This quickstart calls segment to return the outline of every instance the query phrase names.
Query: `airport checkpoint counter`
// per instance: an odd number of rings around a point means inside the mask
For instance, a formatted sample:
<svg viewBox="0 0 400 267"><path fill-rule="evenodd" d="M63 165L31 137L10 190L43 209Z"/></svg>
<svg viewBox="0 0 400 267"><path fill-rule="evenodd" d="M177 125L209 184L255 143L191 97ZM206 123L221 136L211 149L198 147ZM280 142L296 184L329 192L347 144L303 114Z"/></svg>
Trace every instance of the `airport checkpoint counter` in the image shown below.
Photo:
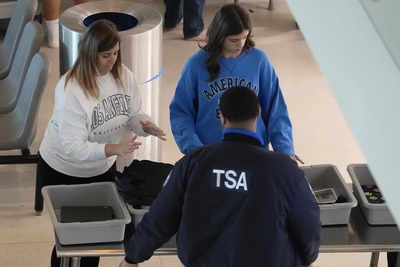
<svg viewBox="0 0 400 267"><path fill-rule="evenodd" d="M368 225L361 212L359 207L354 207L351 212L349 224L340 226L323 226L321 233L321 242L320 253L355 253L362 252L371 253L370 267L375 267L378 265L379 255L380 252L400 252L400 233L397 227L392 225L388 226L383 225L375 226ZM108 243L89 245L73 245L63 246L56 239L56 248L57 256L61 258L62 266L67 266L71 262L73 267L79 267L81 257L88 256L98 256L102 257L121 256L125 255L123 242L115 243ZM175 238L173 238L159 249L155 251L154 255L176 255L177 253ZM400 257L397 257L396 267L400 267Z"/></svg>

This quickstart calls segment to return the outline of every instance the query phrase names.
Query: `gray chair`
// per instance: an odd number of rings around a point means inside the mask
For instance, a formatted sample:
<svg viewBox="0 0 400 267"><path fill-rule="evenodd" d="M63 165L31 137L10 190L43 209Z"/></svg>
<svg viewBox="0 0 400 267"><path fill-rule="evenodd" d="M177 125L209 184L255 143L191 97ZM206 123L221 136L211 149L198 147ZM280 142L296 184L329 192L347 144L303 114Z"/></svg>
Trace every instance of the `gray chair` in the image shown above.
<svg viewBox="0 0 400 267"><path fill-rule="evenodd" d="M18 99L16 107L10 113L0 114L0 124L5 126L0 133L0 151L17 150L21 150L23 155L0 155L0 164L36 164L38 160L38 154L31 155L29 148L36 136L37 128L37 124L40 100L46 85L48 74L48 63L45 57L39 51L32 59L21 89L21 93ZM40 193L36 192L35 199L35 208L38 202L44 205Z"/></svg>
<svg viewBox="0 0 400 267"><path fill-rule="evenodd" d="M8 76L4 79L0 80L0 114L12 112L11 111L15 108L24 79L26 73L34 54L38 51L43 40L43 31L39 23L32 21L26 24L18 45L17 51L15 56Z"/></svg>
<svg viewBox="0 0 400 267"><path fill-rule="evenodd" d="M36 13L38 5L38 0L18 0L15 7L8 26L2 45L0 47L0 79L4 79L9 73L18 44L25 25L25 24L33 19Z"/></svg>
<svg viewBox="0 0 400 267"><path fill-rule="evenodd" d="M6 126L0 132L0 150L13 150L17 149L22 150L28 149L35 137L37 128L37 117L39 109L40 100L46 85L48 72L48 63L44 56L39 52L33 57L26 75L21 89L21 93L18 99L16 107L9 113L4 114L0 114L0 125ZM1 160L2 158L12 156L0 156L0 164L8 164Z"/></svg>

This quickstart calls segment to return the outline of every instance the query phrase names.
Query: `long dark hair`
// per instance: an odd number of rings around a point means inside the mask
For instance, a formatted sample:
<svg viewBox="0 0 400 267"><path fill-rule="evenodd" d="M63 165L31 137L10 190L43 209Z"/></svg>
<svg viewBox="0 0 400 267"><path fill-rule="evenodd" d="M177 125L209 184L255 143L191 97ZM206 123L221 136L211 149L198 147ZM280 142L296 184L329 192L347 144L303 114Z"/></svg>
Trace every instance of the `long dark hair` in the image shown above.
<svg viewBox="0 0 400 267"><path fill-rule="evenodd" d="M249 32L247 39L243 48L243 52L254 46L255 44L251 37L252 27L249 15L242 7L236 4L229 4L223 6L216 14L211 23L207 31L208 43L202 48L209 53L208 54L206 62L206 67L210 76L208 82L212 81L216 79L220 72L220 67L218 60L222 54L224 42L227 36L241 34L244 30L248 30Z"/></svg>
<svg viewBox="0 0 400 267"><path fill-rule="evenodd" d="M96 76L98 75L97 64L97 57L98 53L110 50L118 43L120 43L120 37L116 27L113 23L107 20L98 20L100 21L93 22L80 40L78 46L78 56L73 66L66 76L65 83L66 86L70 79L75 79L78 83L87 97L93 97L97 99L100 93L96 81ZM119 49L117 59L111 71L112 75L119 85L123 87L120 75L121 75L121 55Z"/></svg>

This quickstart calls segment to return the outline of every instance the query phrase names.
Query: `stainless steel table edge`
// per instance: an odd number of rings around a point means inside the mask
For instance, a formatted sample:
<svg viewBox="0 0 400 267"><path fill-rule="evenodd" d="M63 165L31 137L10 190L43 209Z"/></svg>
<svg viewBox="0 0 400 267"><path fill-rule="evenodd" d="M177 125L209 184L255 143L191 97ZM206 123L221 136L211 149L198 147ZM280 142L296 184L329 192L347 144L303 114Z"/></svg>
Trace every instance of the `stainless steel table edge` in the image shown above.
<svg viewBox="0 0 400 267"><path fill-rule="evenodd" d="M320 253L345 253L382 252L400 252L400 245L392 246L394 245L381 245L378 247L375 245L362 245L346 246L346 247L338 245L322 245L319 250ZM125 254L122 243L120 244L115 244L116 248L93 249L83 250L81 249L64 251L57 249L57 257L77 257L98 256L102 257L109 256L124 256ZM155 251L153 255L177 255L177 249L173 248L160 248Z"/></svg>
<svg viewBox="0 0 400 267"><path fill-rule="evenodd" d="M343 253L374 252L400 252L400 245L381 245L378 247L375 245L355 245L351 246L335 245L323 245L325 246L320 246L319 252L322 253L339 253L343 252Z"/></svg>
<svg viewBox="0 0 400 267"><path fill-rule="evenodd" d="M60 250L60 248L57 243L56 253L57 252L57 257L85 257L96 256L103 257L124 256L125 252L123 248L123 244L121 243L117 243L115 248L94 249L82 250L83 249L78 250L70 249L72 250L64 251ZM154 253L154 255L176 255L177 253L177 249L173 248L158 248Z"/></svg>

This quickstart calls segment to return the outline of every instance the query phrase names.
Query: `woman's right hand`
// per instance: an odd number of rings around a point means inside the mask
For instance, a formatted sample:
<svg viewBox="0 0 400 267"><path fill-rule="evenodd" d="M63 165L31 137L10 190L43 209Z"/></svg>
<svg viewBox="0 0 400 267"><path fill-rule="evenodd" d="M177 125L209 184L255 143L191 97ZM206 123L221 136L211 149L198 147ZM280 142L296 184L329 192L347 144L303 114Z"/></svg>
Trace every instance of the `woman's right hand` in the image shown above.
<svg viewBox="0 0 400 267"><path fill-rule="evenodd" d="M141 144L141 142L136 142L137 136L133 134L132 138L127 139L123 141L119 144L106 144L105 147L105 153L107 157L114 156L112 155L124 156L133 152L137 149L138 149Z"/></svg>

